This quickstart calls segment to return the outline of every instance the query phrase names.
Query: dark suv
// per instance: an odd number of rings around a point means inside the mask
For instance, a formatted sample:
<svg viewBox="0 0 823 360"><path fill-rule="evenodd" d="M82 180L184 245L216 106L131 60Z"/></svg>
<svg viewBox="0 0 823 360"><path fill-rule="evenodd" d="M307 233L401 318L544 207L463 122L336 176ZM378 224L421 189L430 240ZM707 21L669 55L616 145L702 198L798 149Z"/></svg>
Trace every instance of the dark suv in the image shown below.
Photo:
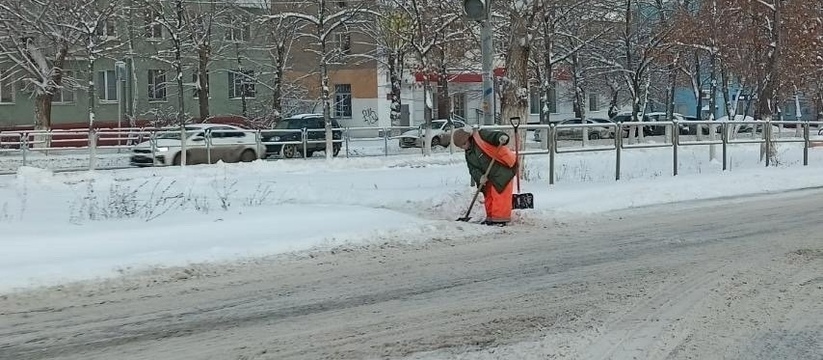
<svg viewBox="0 0 823 360"><path fill-rule="evenodd" d="M629 137L630 129L630 125L634 122L631 113L624 113L615 116L609 120L615 123L624 123L622 130L622 137L627 138ZM643 126L643 135L646 136L662 135L665 134L665 126ZM647 115L641 117L641 122L655 122L655 120Z"/></svg>
<svg viewBox="0 0 823 360"><path fill-rule="evenodd" d="M315 151L326 151L325 134L325 123L322 114L302 114L283 119L271 130L265 130L261 132L261 139L264 143L279 142L295 142L292 144L265 144L267 156L281 156L285 158L291 158L296 157L304 151L302 140L302 131L306 131L307 139L304 157L311 157ZM336 120L332 119L333 140L337 141L333 145L333 156L337 156L341 148L342 128Z"/></svg>

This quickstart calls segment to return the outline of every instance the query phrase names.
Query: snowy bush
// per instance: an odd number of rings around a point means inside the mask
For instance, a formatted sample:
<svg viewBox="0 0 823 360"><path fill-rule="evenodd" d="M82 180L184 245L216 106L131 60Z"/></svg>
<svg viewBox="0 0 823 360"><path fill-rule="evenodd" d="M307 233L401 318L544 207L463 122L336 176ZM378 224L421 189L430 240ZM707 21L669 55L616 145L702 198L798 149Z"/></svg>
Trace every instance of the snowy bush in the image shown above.
<svg viewBox="0 0 823 360"><path fill-rule="evenodd" d="M212 179L210 183L212 191L199 193L191 189L181 190L182 184L175 180L152 181L153 185L149 190L148 181L135 185L115 183L110 184L106 190L102 191L98 181L92 178L82 185L82 195L69 204L69 221L75 224L92 221L119 219L139 219L149 222L171 212L192 212L208 214L217 206L224 211L230 210L235 203L247 207L267 205L273 192L269 185L259 183L254 191L242 197L239 196L237 186L238 180L229 178L225 173L222 177ZM2 218L4 213L0 212Z"/></svg>

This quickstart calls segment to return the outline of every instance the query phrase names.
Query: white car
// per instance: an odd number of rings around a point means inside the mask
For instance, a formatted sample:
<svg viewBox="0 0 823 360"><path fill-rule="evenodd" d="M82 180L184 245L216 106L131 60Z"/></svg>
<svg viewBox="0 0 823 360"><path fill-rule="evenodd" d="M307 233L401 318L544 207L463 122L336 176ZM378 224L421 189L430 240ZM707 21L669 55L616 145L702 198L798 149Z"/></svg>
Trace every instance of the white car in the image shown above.
<svg viewBox="0 0 823 360"><path fill-rule="evenodd" d="M250 162L265 157L265 147L258 144L255 132L230 125L216 124L193 124L185 126L186 136L186 164L195 164L214 163L218 161L229 162ZM151 140L140 143L133 147L130 164L134 166L156 166L181 165L182 151L181 131L177 129L169 129L169 131L160 133L156 136L154 148Z"/></svg>
<svg viewBox="0 0 823 360"><path fill-rule="evenodd" d="M449 124L449 120L445 119L439 119L435 120L432 120L431 127L432 136L431 147L441 146L444 147L448 147L451 140L451 130L454 128ZM425 135L425 124L420 124L417 129L409 130L398 136L399 140L399 145L401 148L422 147L423 139ZM466 125L463 121L457 120L453 120L452 122L455 128L461 128L466 127Z"/></svg>

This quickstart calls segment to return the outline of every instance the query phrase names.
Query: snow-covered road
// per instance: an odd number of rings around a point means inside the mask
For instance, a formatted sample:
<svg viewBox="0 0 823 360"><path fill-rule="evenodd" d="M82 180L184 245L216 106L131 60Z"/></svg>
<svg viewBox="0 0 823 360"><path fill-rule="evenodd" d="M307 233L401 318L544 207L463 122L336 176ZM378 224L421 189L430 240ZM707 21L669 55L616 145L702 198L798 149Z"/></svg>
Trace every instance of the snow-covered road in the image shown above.
<svg viewBox="0 0 823 360"><path fill-rule="evenodd" d="M295 256L284 255L238 264L181 268L47 290L9 294L0 298L0 359L355 359L378 358L440 359L656 359L716 358L807 359L823 357L823 251L820 201L823 191L808 190L785 193L622 210L569 221L507 229L496 238L454 238L415 244L371 244Z"/></svg>

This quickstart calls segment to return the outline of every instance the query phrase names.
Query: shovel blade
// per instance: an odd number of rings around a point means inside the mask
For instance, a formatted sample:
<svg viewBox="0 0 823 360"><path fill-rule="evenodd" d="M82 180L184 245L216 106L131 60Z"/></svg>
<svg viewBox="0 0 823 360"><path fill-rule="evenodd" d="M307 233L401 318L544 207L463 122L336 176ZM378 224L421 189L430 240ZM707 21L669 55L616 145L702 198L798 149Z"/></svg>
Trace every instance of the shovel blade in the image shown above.
<svg viewBox="0 0 823 360"><path fill-rule="evenodd" d="M532 193L523 193L521 194L512 194L512 205L513 209L534 209L534 197Z"/></svg>

